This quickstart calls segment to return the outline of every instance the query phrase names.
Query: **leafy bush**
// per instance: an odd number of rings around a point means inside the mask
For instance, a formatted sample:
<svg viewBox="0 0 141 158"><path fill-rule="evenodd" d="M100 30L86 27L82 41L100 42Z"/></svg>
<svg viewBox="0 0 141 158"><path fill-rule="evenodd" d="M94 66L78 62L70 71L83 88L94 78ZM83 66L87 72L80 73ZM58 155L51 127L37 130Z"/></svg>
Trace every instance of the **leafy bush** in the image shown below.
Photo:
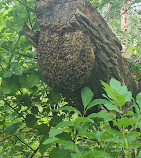
<svg viewBox="0 0 141 158"><path fill-rule="evenodd" d="M73 107L65 105L65 102L60 102L61 96L60 98L56 92L50 92L50 97L55 98L54 96L58 96L58 106L51 106L53 101L48 101L52 98L45 100L40 95L40 99L33 96L31 92L23 95L17 93L17 97L11 97L10 99L12 103L8 99L1 100L1 110L7 103L11 108L15 103L19 106L13 108L13 113L9 113L1 114L0 125L5 129L1 129L1 135L3 131L4 136L8 135L10 138L1 139L1 143L2 145L1 150L4 156L8 155L10 157L14 155L13 157L31 157L35 154L38 156L44 154L52 158L56 157L59 158L88 158L98 158L98 157L102 158L130 157L134 157L139 158L141 154L140 148L141 146L140 140L141 136L140 129L141 131L141 92L136 97L136 102L132 97L132 93L128 91L126 86L121 86L120 82L112 78L109 85L101 81L103 87L106 92L105 99L92 99L94 95L92 91L87 87L82 89L81 94L84 109L84 113L82 113ZM95 105L99 105L102 109L100 112L91 114L86 117L87 110L94 108ZM113 124L113 128L110 127L110 121ZM10 114L14 115L17 111L17 116L15 117ZM21 146L25 148L22 152ZM34 105L36 101L38 105ZM38 106L42 103L42 107ZM14 119L11 121L7 119ZM18 147L17 150L13 148Z"/></svg>

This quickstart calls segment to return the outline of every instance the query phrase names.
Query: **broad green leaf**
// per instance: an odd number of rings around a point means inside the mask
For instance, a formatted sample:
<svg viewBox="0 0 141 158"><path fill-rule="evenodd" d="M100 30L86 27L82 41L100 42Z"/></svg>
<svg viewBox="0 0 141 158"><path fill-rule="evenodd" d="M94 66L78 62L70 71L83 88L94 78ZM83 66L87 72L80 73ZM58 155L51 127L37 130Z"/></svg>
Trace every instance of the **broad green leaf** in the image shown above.
<svg viewBox="0 0 141 158"><path fill-rule="evenodd" d="M47 139L43 142L44 145L48 144L52 143L51 144L59 142L60 139L59 139L55 137Z"/></svg>
<svg viewBox="0 0 141 158"><path fill-rule="evenodd" d="M86 87L81 90L81 95L83 106L86 107L92 99L94 95L94 94L90 89L89 87Z"/></svg>
<svg viewBox="0 0 141 158"><path fill-rule="evenodd" d="M113 78L110 80L110 86L114 89L118 89L121 85L121 83Z"/></svg>
<svg viewBox="0 0 141 158"><path fill-rule="evenodd" d="M101 82L101 83L104 87L104 89L106 92L109 98L114 99L118 96L118 94L116 90L111 87L106 83L102 81Z"/></svg>
<svg viewBox="0 0 141 158"><path fill-rule="evenodd" d="M68 150L60 149L58 146L57 148L53 148L49 153L49 158L71 158L70 154Z"/></svg>
<svg viewBox="0 0 141 158"><path fill-rule="evenodd" d="M41 135L48 135L49 133L50 126L49 128L47 124L42 124L37 126L38 134Z"/></svg>
<svg viewBox="0 0 141 158"><path fill-rule="evenodd" d="M140 114L140 109L138 105L136 103L133 97L133 105L135 109L135 112L138 114Z"/></svg>
<svg viewBox="0 0 141 158"><path fill-rule="evenodd" d="M141 92L139 93L138 93L136 97L136 101L140 108L141 110Z"/></svg>
<svg viewBox="0 0 141 158"><path fill-rule="evenodd" d="M50 126L51 126L55 127L58 123L62 122L62 118L60 116L56 115L55 117L54 115L50 122Z"/></svg>
<svg viewBox="0 0 141 158"><path fill-rule="evenodd" d="M59 144L62 144L63 148L63 149L68 150L72 152L78 152L76 153L80 152L79 149L76 144L72 141L66 141L68 140L62 142Z"/></svg>
<svg viewBox="0 0 141 158"><path fill-rule="evenodd" d="M125 97L124 95L120 95L116 97L115 102L118 106L124 106L126 102Z"/></svg>
<svg viewBox="0 0 141 158"><path fill-rule="evenodd" d="M53 91L52 91L50 95L53 102L53 103L57 104L61 99L61 97L60 93Z"/></svg>
<svg viewBox="0 0 141 158"><path fill-rule="evenodd" d="M74 126L74 123L71 121L65 121L58 123L56 127L56 128L60 127L61 128L72 126Z"/></svg>
<svg viewBox="0 0 141 158"><path fill-rule="evenodd" d="M6 78L2 80L2 91L3 95L9 94L13 94L11 95L15 94L15 91L16 93L19 89L19 83L18 76L14 75L13 74L10 78Z"/></svg>
<svg viewBox="0 0 141 158"><path fill-rule="evenodd" d="M140 149L139 154L134 158L141 158L141 151Z"/></svg>
<svg viewBox="0 0 141 158"><path fill-rule="evenodd" d="M109 121L113 120L112 116L108 113L103 111L101 111L97 113L93 113L88 116L88 118L90 118L97 117L102 118L108 121Z"/></svg>
<svg viewBox="0 0 141 158"><path fill-rule="evenodd" d="M70 154L72 158L82 158L82 153L72 153Z"/></svg>
<svg viewBox="0 0 141 158"><path fill-rule="evenodd" d="M38 84L40 80L39 75L35 74L30 74L32 75L27 76L26 80L26 84L27 84L29 88L32 88Z"/></svg>
<svg viewBox="0 0 141 158"><path fill-rule="evenodd" d="M127 111L122 115L125 116L133 116L134 114L134 112L132 111Z"/></svg>
<svg viewBox="0 0 141 158"><path fill-rule="evenodd" d="M92 122L93 124L93 120L89 118L85 117L79 117L75 119L74 124L75 127L79 125L80 123L85 122Z"/></svg>
<svg viewBox="0 0 141 158"><path fill-rule="evenodd" d="M13 73L16 75L22 75L23 72L22 71L20 68L15 68L17 69L14 69Z"/></svg>
<svg viewBox="0 0 141 158"><path fill-rule="evenodd" d="M83 158L110 158L110 155L107 153L103 151L89 151L87 152L86 152L83 154Z"/></svg>
<svg viewBox="0 0 141 158"><path fill-rule="evenodd" d="M53 137L58 135L59 134L63 133L63 131L65 130L61 129L52 128L49 133L49 137Z"/></svg>
<svg viewBox="0 0 141 158"><path fill-rule="evenodd" d="M124 128L124 129L130 125L136 124L137 122L138 121L134 118L129 118L125 117L123 118L116 120L118 121L113 121L114 125L119 127L120 129Z"/></svg>
<svg viewBox="0 0 141 158"><path fill-rule="evenodd" d="M7 135L11 135L15 133L17 130L20 124L19 121L18 123L14 123L9 125L9 126L6 127L6 133Z"/></svg>
<svg viewBox="0 0 141 158"><path fill-rule="evenodd" d="M136 136L137 137L141 136L141 132L133 131L131 132L125 136L126 138Z"/></svg>
<svg viewBox="0 0 141 158"><path fill-rule="evenodd" d="M57 136L55 136L61 140L73 141L72 140L71 134L67 133L68 132L64 132L59 134Z"/></svg>
<svg viewBox="0 0 141 158"><path fill-rule="evenodd" d="M132 98L132 93L129 91L128 90L126 85L119 87L119 89L117 89L119 95L124 95L125 97L125 102L129 102L128 101L130 102Z"/></svg>
<svg viewBox="0 0 141 158"><path fill-rule="evenodd" d="M115 111L120 113L124 113L117 108L119 107L116 107L112 102L108 102L103 105L109 110Z"/></svg>
<svg viewBox="0 0 141 158"><path fill-rule="evenodd" d="M29 127L33 128L35 125L37 121L34 115L30 114L27 114L26 116L25 123L26 121L26 126Z"/></svg>
<svg viewBox="0 0 141 158"><path fill-rule="evenodd" d="M4 79L5 78L8 78L12 76L12 71L5 71L3 74Z"/></svg>
<svg viewBox="0 0 141 158"><path fill-rule="evenodd" d="M32 106L31 111L31 113L36 114L38 114L39 110L37 106Z"/></svg>
<svg viewBox="0 0 141 158"><path fill-rule="evenodd" d="M80 136L84 138L94 139L95 137L94 133L92 132L83 131L79 131L79 132L76 137Z"/></svg>
<svg viewBox="0 0 141 158"><path fill-rule="evenodd" d="M103 104L103 105L107 103L108 103L110 102L104 99L96 99L91 102L89 104L87 108L88 109L89 109L95 106L96 105L98 105Z"/></svg>
<svg viewBox="0 0 141 158"><path fill-rule="evenodd" d="M63 110L72 111L76 112L81 115L80 111L73 107L69 106L64 106L58 109L52 110L54 111L58 111Z"/></svg>

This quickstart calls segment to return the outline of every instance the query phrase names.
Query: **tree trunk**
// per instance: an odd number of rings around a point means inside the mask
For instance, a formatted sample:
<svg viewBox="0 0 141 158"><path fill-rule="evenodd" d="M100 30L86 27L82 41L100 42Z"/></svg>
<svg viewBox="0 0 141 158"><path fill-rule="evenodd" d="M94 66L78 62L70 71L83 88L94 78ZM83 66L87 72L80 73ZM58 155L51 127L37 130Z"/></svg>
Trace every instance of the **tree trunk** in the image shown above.
<svg viewBox="0 0 141 158"><path fill-rule="evenodd" d="M126 37L128 34L128 26L129 28L128 24L129 26L128 20L128 16L129 4L129 0L127 1L128 0L124 1L123 0L123 5L121 9L121 32L122 30L124 34L122 38L122 44L123 42L122 47L123 57L129 56L130 54L129 50L127 50L128 40L128 38Z"/></svg>
<svg viewBox="0 0 141 158"><path fill-rule="evenodd" d="M116 37L108 26L105 21L91 4L88 0L44 0L38 0L36 3L36 19L40 29L40 33L38 42L32 42L37 49L38 55L38 61L41 72L46 82L54 89L62 93L67 99L72 101L74 106L75 104L78 109L82 111L80 92L83 87L88 86L94 93L96 98L101 98L104 92L100 80L109 83L110 79L114 78L127 85L129 89L135 94L137 92L138 86L136 82L132 76L126 59L122 58L121 53L122 48L120 43ZM26 29L22 31L26 36L30 30Z"/></svg>

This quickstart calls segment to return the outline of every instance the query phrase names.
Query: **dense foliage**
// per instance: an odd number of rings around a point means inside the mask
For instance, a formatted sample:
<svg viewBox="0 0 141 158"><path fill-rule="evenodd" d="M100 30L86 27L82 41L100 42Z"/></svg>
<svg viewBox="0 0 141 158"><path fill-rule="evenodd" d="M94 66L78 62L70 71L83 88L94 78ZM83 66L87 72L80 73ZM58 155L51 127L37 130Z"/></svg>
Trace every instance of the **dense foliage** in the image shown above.
<svg viewBox="0 0 141 158"><path fill-rule="evenodd" d="M37 54L30 43L24 37L21 32L22 29L26 24L35 31L39 29L35 21L34 8L34 0L0 0L0 62L0 157L9 157L21 158L34 157L32 156L38 157L42 155L48 156L51 158L78 158L82 157L86 158L97 157L120 157L129 157L133 156L137 158L141 157L141 153L139 150L141 146L140 140L141 136L140 129L141 131L141 92L137 95L135 101L132 97L132 93L128 91L126 86L121 86L119 82L113 79L112 78L109 86L107 83L101 82L107 94L104 99L91 100L94 95L88 87L83 88L81 93L84 109L84 113L80 113L77 109L67 105L61 95L54 91L44 83L38 69L37 58ZM112 10L106 20L119 38L122 33L120 30L120 19L114 20L117 16L114 11L115 9L120 16L120 5L122 1L96 1L92 0L93 6L97 6L100 13L104 9L109 2L112 4ZM134 54L138 56L141 48L139 44L140 37L134 30L139 27L139 24L134 21L140 13L135 12L131 19L133 19L131 32L129 37L131 41L137 41L130 45L130 51ZM98 113L94 113L86 117L85 118L86 111L96 105L100 105L103 110ZM137 78L140 78L140 63L132 61L134 71L138 70ZM114 129L110 128L109 123L113 122ZM128 108L124 108L130 101L131 103ZM134 112L130 109L135 108Z"/></svg>

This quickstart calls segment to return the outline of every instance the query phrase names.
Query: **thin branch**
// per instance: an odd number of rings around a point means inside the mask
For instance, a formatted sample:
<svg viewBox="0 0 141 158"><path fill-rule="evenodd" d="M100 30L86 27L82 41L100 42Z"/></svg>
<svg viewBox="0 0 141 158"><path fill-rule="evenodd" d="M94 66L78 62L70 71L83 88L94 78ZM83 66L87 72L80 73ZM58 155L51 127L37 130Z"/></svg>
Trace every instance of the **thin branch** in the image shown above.
<svg viewBox="0 0 141 158"><path fill-rule="evenodd" d="M23 141L17 136L15 135L16 138L26 146L32 150L35 151L34 149L30 147L30 146Z"/></svg>
<svg viewBox="0 0 141 158"><path fill-rule="evenodd" d="M130 5L124 12L114 19L110 22L107 24L109 25L114 21L118 19L119 18L128 11L131 7Z"/></svg>
<svg viewBox="0 0 141 158"><path fill-rule="evenodd" d="M28 133L33 132L37 133L38 132L36 128L34 131L28 130L24 130L20 132L24 133ZM2 142L11 137L15 135L9 135L5 137L0 140L0 142ZM17 132L16 134L18 134Z"/></svg>
<svg viewBox="0 0 141 158"><path fill-rule="evenodd" d="M32 158L33 158L35 154L36 154L39 149L39 146L35 151L34 149L34 153L29 157Z"/></svg>
<svg viewBox="0 0 141 158"><path fill-rule="evenodd" d="M33 58L33 56L28 55L17 52L15 53L18 54L24 57L32 58L32 59L37 59L37 57L35 57Z"/></svg>
<svg viewBox="0 0 141 158"><path fill-rule="evenodd" d="M24 121L25 119L25 117L21 115L18 111L15 111L15 109L4 99L3 99L6 104L12 109L21 117L23 117Z"/></svg>
<svg viewBox="0 0 141 158"><path fill-rule="evenodd" d="M17 1L27 7L30 11L35 12L34 9L33 9L29 7L25 4L19 0L17 0Z"/></svg>
<svg viewBox="0 0 141 158"><path fill-rule="evenodd" d="M12 53L8 63L7 68L8 70L10 67L11 61L13 57L13 54L16 49L18 44L21 37L21 33L19 31L19 36L16 43L15 44L14 48L11 50L11 54Z"/></svg>
<svg viewBox="0 0 141 158"><path fill-rule="evenodd" d="M30 12L28 11L30 11L28 7L27 6L27 0L25 0L25 3L27 14L28 19L32 30L33 30L33 28L30 17Z"/></svg>

